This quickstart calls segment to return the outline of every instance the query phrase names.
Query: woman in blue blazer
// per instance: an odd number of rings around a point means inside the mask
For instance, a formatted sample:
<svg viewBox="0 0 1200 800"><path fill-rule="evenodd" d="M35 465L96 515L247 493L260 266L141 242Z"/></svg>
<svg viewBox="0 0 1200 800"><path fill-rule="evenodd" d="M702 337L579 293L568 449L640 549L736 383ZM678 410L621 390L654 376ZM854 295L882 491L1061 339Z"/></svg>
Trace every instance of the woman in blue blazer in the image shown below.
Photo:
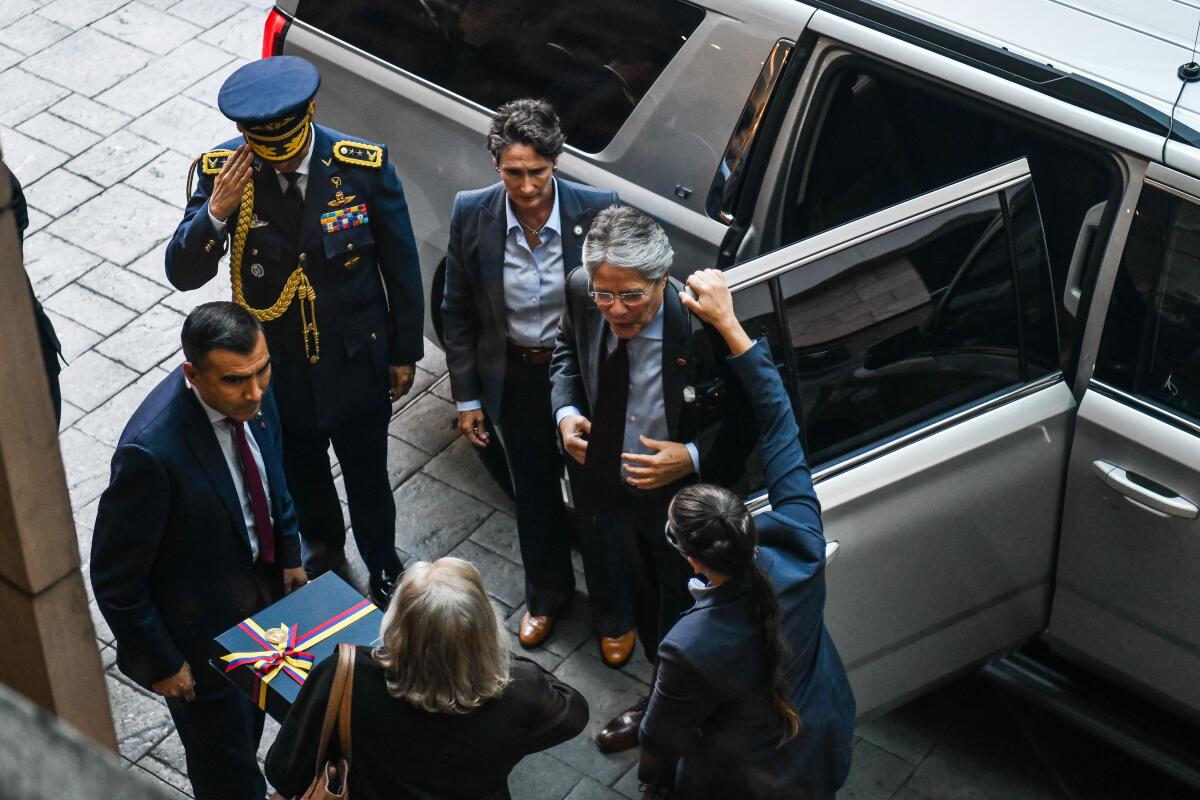
<svg viewBox="0 0 1200 800"><path fill-rule="evenodd" d="M692 274L687 283L697 297L680 294L685 306L723 335L730 351L729 366L742 383L758 421L771 510L754 519L737 494L709 483L688 487L677 493L670 508L666 536L698 574L690 583L696 601L661 642L656 683L641 729L640 781L660 792L687 798L831 798L846 780L850 761L855 704L843 664L823 623L825 547L820 511L790 403L765 341L752 342L738 322L721 271L706 270Z"/></svg>

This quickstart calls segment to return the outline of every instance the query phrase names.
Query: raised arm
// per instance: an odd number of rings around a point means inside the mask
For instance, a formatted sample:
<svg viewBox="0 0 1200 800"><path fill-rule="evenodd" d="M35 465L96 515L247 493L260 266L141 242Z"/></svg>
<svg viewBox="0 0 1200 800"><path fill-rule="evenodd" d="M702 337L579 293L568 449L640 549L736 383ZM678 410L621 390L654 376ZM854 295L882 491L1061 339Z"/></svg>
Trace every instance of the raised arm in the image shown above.
<svg viewBox="0 0 1200 800"><path fill-rule="evenodd" d="M697 297L681 292L681 300L695 315L711 325L722 335L730 351L727 363L742 384L753 407L759 426L764 469L772 510L818 536L822 536L820 509L802 447L791 404L765 341L752 341L736 318L731 296L721 270L710 269L697 272L688 278L688 286Z"/></svg>

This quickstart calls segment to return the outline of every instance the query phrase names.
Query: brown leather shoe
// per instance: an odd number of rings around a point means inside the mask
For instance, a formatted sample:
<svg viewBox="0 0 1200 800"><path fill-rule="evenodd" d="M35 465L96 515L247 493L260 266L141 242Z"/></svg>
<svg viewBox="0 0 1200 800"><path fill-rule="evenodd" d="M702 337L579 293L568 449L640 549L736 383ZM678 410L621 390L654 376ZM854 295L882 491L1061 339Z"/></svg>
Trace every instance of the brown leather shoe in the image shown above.
<svg viewBox="0 0 1200 800"><path fill-rule="evenodd" d="M608 666L615 669L623 667L630 659L633 651L636 638L635 630L631 630L619 637L600 637L599 642L600 650L604 663Z"/></svg>
<svg viewBox="0 0 1200 800"><path fill-rule="evenodd" d="M602 753L611 754L631 749L638 746L639 742L638 738L640 725L645 713L648 703L648 698L640 698L636 704L620 714L606 725L595 737L596 744Z"/></svg>
<svg viewBox="0 0 1200 800"><path fill-rule="evenodd" d="M535 616L526 612L522 618L519 630L519 642L523 648L529 649L538 647L548 639L554 629L554 617L547 615Z"/></svg>

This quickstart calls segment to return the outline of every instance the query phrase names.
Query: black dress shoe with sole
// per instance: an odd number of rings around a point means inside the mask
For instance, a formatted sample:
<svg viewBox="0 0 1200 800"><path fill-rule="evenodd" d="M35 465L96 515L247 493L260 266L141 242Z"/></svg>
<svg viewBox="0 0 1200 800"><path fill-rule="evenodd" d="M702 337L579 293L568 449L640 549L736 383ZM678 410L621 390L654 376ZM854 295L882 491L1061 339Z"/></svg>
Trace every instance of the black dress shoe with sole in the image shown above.
<svg viewBox="0 0 1200 800"><path fill-rule="evenodd" d="M648 697L643 697L636 704L620 714L612 720L596 735L595 740L600 751L607 754L617 753L637 747L639 743L639 729L648 705Z"/></svg>
<svg viewBox="0 0 1200 800"><path fill-rule="evenodd" d="M369 580L369 596L373 603L382 610L387 609L394 591L395 587L403 573L403 566L393 569L385 569L372 573Z"/></svg>

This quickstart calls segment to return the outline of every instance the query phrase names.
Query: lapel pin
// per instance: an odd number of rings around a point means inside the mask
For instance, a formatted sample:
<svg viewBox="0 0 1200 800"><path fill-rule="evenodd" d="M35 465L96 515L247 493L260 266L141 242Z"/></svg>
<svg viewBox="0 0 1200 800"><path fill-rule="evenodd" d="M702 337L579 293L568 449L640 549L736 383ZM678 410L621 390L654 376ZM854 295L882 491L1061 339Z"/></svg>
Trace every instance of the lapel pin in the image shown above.
<svg viewBox="0 0 1200 800"><path fill-rule="evenodd" d="M583 227L578 224L574 226L573 231L576 236L583 235Z"/></svg>
<svg viewBox="0 0 1200 800"><path fill-rule="evenodd" d="M678 367L687 367L687 360L683 357L679 357L676 362Z"/></svg>
<svg viewBox="0 0 1200 800"><path fill-rule="evenodd" d="M683 399L685 403L694 403L696 399L696 389L692 386L685 386L682 391Z"/></svg>
<svg viewBox="0 0 1200 800"><path fill-rule="evenodd" d="M321 159L322 164L326 167L330 167L332 162L332 158L328 158L330 159Z"/></svg>

